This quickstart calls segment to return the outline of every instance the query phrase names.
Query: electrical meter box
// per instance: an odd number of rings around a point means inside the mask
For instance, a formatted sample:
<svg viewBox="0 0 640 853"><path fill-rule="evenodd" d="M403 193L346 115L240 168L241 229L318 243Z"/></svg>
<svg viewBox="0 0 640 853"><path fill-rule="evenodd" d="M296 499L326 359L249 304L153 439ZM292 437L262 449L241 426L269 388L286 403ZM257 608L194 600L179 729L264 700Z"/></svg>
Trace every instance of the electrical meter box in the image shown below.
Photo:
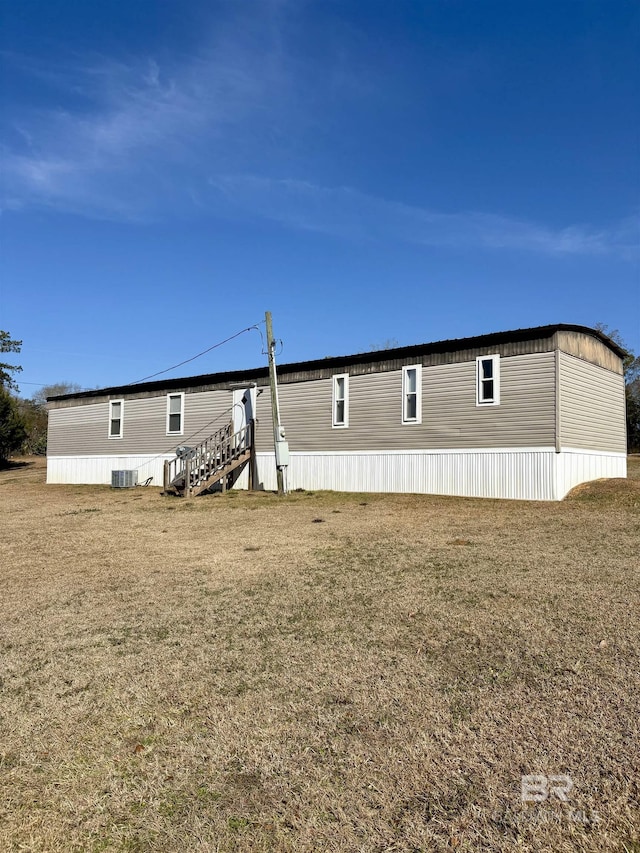
<svg viewBox="0 0 640 853"><path fill-rule="evenodd" d="M288 441L278 440L275 444L276 467L285 467L289 465L290 458Z"/></svg>

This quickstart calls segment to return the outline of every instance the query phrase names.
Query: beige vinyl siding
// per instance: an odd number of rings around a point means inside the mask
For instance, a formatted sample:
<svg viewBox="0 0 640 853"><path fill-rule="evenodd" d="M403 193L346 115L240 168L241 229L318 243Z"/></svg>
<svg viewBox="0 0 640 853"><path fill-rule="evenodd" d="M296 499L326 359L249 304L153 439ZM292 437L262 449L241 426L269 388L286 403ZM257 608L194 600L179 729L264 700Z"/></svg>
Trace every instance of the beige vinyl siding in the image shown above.
<svg viewBox="0 0 640 853"><path fill-rule="evenodd" d="M560 351L559 356L560 388L560 436L562 448L590 449L603 451L626 452L626 444L624 379L622 375Z"/></svg>
<svg viewBox="0 0 640 853"><path fill-rule="evenodd" d="M109 401L93 404L51 409L49 413L48 442L48 456L104 454L111 455L157 453L172 452L179 444L195 444L202 441L222 426L230 416L230 412L224 413L231 405L231 390L219 390L185 395L183 426L183 434L170 436L166 434L167 395L124 400L123 427L123 437L119 439L108 438L109 420Z"/></svg>
<svg viewBox="0 0 640 853"><path fill-rule="evenodd" d="M555 442L555 365L553 351L500 358L501 405L488 407L476 407L476 361L422 367L422 424L402 424L402 369L375 374L351 376L349 382L349 428L332 429L332 378L281 385L279 391L281 417L292 452L322 451L536 447L553 447ZM273 448L269 394L268 390L258 398L257 450L262 452Z"/></svg>

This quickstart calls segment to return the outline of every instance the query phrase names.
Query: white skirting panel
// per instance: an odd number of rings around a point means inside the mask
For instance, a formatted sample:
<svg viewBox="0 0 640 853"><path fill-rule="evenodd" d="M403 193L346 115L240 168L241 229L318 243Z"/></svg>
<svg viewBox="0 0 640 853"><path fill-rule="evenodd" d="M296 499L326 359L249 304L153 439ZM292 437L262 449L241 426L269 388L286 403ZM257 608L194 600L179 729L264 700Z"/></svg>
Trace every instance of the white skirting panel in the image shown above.
<svg viewBox="0 0 640 853"><path fill-rule="evenodd" d="M175 458L172 454L159 456L140 455L104 456L100 455L84 456L51 456L47 458L47 484L111 484L111 471L116 470L138 470L138 483L144 483L149 477L153 477L151 485L163 487L163 460Z"/></svg>
<svg viewBox="0 0 640 853"><path fill-rule="evenodd" d="M287 475L289 491L297 488L340 491L416 493L533 500L555 500L555 452L553 448L523 449L408 451L325 453L327 452L292 453ZM273 454L257 453L258 481L268 490L277 488Z"/></svg>
<svg viewBox="0 0 640 853"><path fill-rule="evenodd" d="M292 453L287 473L287 489L326 490L353 492L377 492L416 493L530 500L561 500L576 484L600 478L626 477L626 458L624 454L571 449L556 453L553 448L516 448L466 450L350 452L335 453L325 452ZM156 457L148 455L105 456L49 457L47 461L47 482L61 484L110 484L112 470L137 469L140 484L150 477L154 486L163 486L163 461L172 455ZM257 453L257 488L272 490L277 488L274 455L270 453ZM235 488L246 488L248 484L248 469L244 468Z"/></svg>
<svg viewBox="0 0 640 853"><path fill-rule="evenodd" d="M557 455L556 480L556 491L557 499L561 499L575 486L585 482L603 478L627 478L627 454L579 449L563 449L561 453Z"/></svg>

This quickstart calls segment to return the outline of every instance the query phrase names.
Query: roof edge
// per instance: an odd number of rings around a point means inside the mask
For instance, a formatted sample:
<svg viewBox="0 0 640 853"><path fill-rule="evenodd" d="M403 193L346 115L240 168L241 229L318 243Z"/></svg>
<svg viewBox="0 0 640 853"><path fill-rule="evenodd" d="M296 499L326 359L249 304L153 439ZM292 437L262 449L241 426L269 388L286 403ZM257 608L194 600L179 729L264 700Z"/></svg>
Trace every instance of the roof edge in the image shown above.
<svg viewBox="0 0 640 853"><path fill-rule="evenodd" d="M340 368L350 364L359 364L393 358L403 358L421 354L439 353L501 344L516 341L522 341L539 337L550 337L558 331L568 331L588 334L598 339L623 360L629 353L599 330L580 325L568 324L550 324L550 325L498 332L464 338L446 340L340 356L333 356L301 362L295 362L278 365L278 374L284 374L330 367ZM268 377L268 367L264 367L205 374L121 385L48 397L47 402L109 396L135 392L147 392L155 390L171 390L189 385L203 385L217 383L231 383L242 380L253 380Z"/></svg>

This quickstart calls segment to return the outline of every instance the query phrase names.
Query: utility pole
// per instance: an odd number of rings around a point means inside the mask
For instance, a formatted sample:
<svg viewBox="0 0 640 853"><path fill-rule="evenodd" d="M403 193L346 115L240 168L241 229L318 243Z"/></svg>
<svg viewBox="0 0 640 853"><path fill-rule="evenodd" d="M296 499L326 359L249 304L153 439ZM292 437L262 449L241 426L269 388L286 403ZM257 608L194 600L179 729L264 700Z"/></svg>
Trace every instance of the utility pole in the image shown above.
<svg viewBox="0 0 640 853"><path fill-rule="evenodd" d="M288 465L288 445L285 439L285 433L280 423L280 419L275 358L275 341L273 336L271 312L267 311L265 315L269 368L274 441L278 494L281 496L285 494L283 468Z"/></svg>

